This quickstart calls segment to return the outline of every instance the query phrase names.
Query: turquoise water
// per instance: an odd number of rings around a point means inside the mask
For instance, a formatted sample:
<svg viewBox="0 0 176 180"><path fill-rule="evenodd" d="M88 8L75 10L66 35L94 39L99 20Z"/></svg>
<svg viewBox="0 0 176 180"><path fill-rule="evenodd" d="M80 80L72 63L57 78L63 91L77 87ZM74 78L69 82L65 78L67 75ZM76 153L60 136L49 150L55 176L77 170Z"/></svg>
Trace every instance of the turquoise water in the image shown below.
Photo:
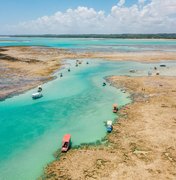
<svg viewBox="0 0 176 180"><path fill-rule="evenodd" d="M122 106L130 102L129 95L109 85L103 88L102 84L105 76L114 75L128 75L130 67L139 70L139 74L135 75L146 75L148 70L151 66L151 64L145 64L134 62L109 62L98 60L89 60L90 64L88 65L84 64L78 67L74 66L73 61L69 61L71 69L70 74L66 69L60 70L63 74L63 78L59 77L43 86L43 98L38 100L31 100L31 94L36 91L36 88L25 93L6 100L0 103L0 155L0 179L11 180L32 180L41 175L43 169L50 161L54 160L53 154L61 145L62 136L66 133L70 133L72 136L73 145L78 145L81 143L88 143L97 141L106 135L106 130L104 124L105 120L113 120L117 117L112 112L112 104L117 103ZM172 67L174 64L167 63L168 67ZM61 74L58 71L56 75Z"/></svg>
<svg viewBox="0 0 176 180"><path fill-rule="evenodd" d="M107 51L118 52L149 51L154 51L158 50L167 51L175 51L176 49L176 40L166 40L160 39L162 40L150 39L101 39L91 38L87 39L83 38L34 38L4 38L0 37L0 46L45 46L63 48L69 49L75 51Z"/></svg>
<svg viewBox="0 0 176 180"><path fill-rule="evenodd" d="M73 145L78 145L81 143L95 142L105 136L106 132L104 121L110 119L114 120L115 116L112 112L112 104L116 102L121 106L122 106L130 102L128 94L124 94L110 86L102 87L103 78L108 75L119 74L126 69L126 63L112 63L97 61L93 60L88 66L86 63L78 68L71 64L71 73L67 72L67 68L62 70L63 78L59 77L43 86L43 98L38 100L31 100L31 94L36 91L36 89L14 97L0 103L0 125L1 129L0 134L0 169L1 179L13 180L28 179L34 179L42 173L42 168L53 159L53 153L60 147L62 138L65 133L71 133L72 137Z"/></svg>
<svg viewBox="0 0 176 180"><path fill-rule="evenodd" d="M148 70L154 66L158 66L160 63L147 64L135 62L110 62L99 60L87 60L91 63L89 65L83 64L76 68L74 61L68 60L65 68L55 74L58 78L43 85L43 98L38 100L32 100L31 95L36 89L31 90L25 93L6 100L0 103L0 180L31 180L35 179L41 175L46 164L54 160L53 154L61 145L62 136L66 133L70 133L72 136L73 145L78 145L82 143L90 143L102 139L106 134L104 122L108 120L113 120L117 117L112 113L112 104L117 103L122 106L130 102L129 94L123 93L119 90L109 85L103 88L102 84L106 76L117 75L129 75L129 70L134 69L138 70L135 76L147 75ZM84 39L59 39L37 38L3 38L4 41L0 41L0 46L31 45L36 46L40 45L44 46L47 45L51 47L67 48L73 50L79 51L84 50L101 50L106 51L110 48L116 51L139 51L143 48L147 49L150 48L154 49L166 47L174 50L176 45L176 41L162 40L124 40L102 39L90 39L85 41ZM176 66L174 62L167 62L166 64L169 69ZM174 71L162 71L163 75L174 75L169 73ZM67 67L71 67L71 72L67 72ZM61 72L63 73L63 78L58 77Z"/></svg>

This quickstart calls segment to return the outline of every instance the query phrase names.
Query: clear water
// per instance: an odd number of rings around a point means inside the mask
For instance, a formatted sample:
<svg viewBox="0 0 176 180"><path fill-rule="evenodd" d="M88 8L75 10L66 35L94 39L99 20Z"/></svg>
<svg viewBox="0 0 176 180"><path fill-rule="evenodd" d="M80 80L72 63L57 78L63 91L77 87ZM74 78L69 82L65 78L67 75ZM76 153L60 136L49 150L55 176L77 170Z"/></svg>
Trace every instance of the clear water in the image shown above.
<svg viewBox="0 0 176 180"><path fill-rule="evenodd" d="M41 175L46 164L54 160L53 154L61 145L62 136L66 133L70 133L72 136L73 145L78 145L81 143L88 143L97 141L106 135L106 130L104 124L106 120L113 120L117 117L112 113L112 104L117 103L122 106L130 102L129 95L109 85L103 88L102 84L106 76L117 75L129 75L129 69L137 69L138 73L132 75L138 76L143 75L147 75L148 69L161 63L147 64L132 62L109 62L98 60L89 60L89 65L84 64L78 67L75 67L74 61L68 61L71 72L67 72L67 68L56 73L58 78L48 83L43 86L43 98L38 100L32 100L31 95L36 89L31 90L25 93L6 100L0 103L0 180L31 180L35 179ZM80 39L56 39L34 38L10 38L9 41L5 40L0 42L0 46L31 45L48 45L51 47L57 47L73 49L73 48L84 49L90 49L106 46L105 51L109 45L118 44L119 47L124 47L122 51L127 51L133 48L137 45L141 45L151 44L152 48L152 42L147 40L137 42L129 40L101 40L94 39L87 41ZM175 46L175 41L163 41L155 42L154 40L153 44L161 47L166 45L171 46ZM172 62L166 62L167 68L174 68L176 64ZM171 71L162 71L163 75L172 75L174 71L170 74ZM63 78L59 77L59 72L63 72Z"/></svg>
<svg viewBox="0 0 176 180"><path fill-rule="evenodd" d="M111 119L113 120L116 116L112 112L112 104L116 102L121 106L122 106L130 102L128 94L124 94L110 86L103 87L102 84L104 76L111 75L114 73L119 74L126 68L126 63L121 63L117 64L105 62L91 61L89 65L84 64L79 67L71 66L71 73L67 72L67 68L62 70L64 77L62 78L59 77L43 86L43 98L38 100L31 100L31 94L37 90L32 90L21 95L8 99L5 101L0 103L0 125L1 129L0 134L0 171L1 179L13 180L28 179L34 179L42 173L42 168L53 159L53 153L60 147L62 138L65 133L71 133L74 146L83 143L95 142L105 136L106 132L104 121Z"/></svg>
<svg viewBox="0 0 176 180"><path fill-rule="evenodd" d="M74 51L102 51L123 52L154 51L160 50L165 51L176 51L176 40L170 40L144 39L101 39L91 38L87 39L81 38L32 38L4 38L0 37L0 46L47 46L52 47L65 48Z"/></svg>

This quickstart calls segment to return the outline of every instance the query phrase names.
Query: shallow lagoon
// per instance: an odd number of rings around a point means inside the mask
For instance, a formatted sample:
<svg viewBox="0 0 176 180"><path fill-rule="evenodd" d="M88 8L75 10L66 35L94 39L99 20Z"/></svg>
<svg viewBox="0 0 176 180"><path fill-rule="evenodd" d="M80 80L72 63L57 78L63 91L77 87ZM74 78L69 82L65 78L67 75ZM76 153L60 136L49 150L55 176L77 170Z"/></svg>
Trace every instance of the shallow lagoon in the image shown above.
<svg viewBox="0 0 176 180"><path fill-rule="evenodd" d="M0 37L0 46L44 46L58 48L62 48L67 49L78 52L79 51L101 52L131 52L152 51L175 51L176 49L176 40L162 39L125 39L95 38L44 38L34 37L36 38L28 37L3 37L5 38Z"/></svg>
<svg viewBox="0 0 176 180"><path fill-rule="evenodd" d="M35 179L41 175L42 171L46 164L54 159L53 154L61 145L61 139L65 133L71 133L73 142L73 145L78 145L81 143L90 143L102 139L106 134L106 130L103 122L110 119L114 120L116 117L112 112L112 104L116 102L121 106L122 106L130 102L129 95L120 91L109 85L103 88L102 84L106 76L115 75L129 75L129 69L135 69L139 70L137 74L132 74L138 76L143 75L147 75L148 69L161 63L148 64L135 62L110 62L98 60L87 60L91 63L86 66L86 59L83 64L76 68L73 60L66 63L66 68L56 73L58 78L48 83L43 86L43 98L35 101L31 99L31 94L37 90L35 89L9 99L0 103L0 125L1 129L0 134L0 179L12 180ZM169 63L165 63L168 67L172 67L174 63ZM72 67L71 68L71 72L67 72L67 67ZM63 74L63 79L58 76L62 72Z"/></svg>

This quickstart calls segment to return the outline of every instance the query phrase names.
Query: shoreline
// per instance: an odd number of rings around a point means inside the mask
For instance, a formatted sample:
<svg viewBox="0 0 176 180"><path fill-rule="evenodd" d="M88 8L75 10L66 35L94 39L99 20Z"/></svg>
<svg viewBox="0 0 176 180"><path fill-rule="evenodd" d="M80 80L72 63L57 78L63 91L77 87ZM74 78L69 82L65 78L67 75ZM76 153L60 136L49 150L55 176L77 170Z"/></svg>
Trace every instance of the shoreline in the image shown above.
<svg viewBox="0 0 176 180"><path fill-rule="evenodd" d="M23 47L16 46L18 47L0 47L0 58L1 62L0 69L1 77L0 75L1 81L1 86L0 101L3 101L14 96L25 92L38 86L54 79L55 77L53 76L55 72L62 68L63 58L69 56L69 53L64 50L51 48L51 49L44 47Z"/></svg>
<svg viewBox="0 0 176 180"><path fill-rule="evenodd" d="M114 76L109 78L112 83L112 85L118 88L125 87L134 99L133 102L122 108L119 113L120 117L114 124L113 132L107 136L108 142L107 146L101 145L94 147L88 145L77 149L72 149L66 154L62 155L58 161L56 160L47 166L45 170L45 175L43 179L97 179L124 179L139 178L139 176L143 175L143 179L156 179L156 177L163 179L167 178L171 179L175 177L176 175L174 170L176 166L176 155L174 149L174 142L176 142L176 136L174 133L175 126L174 125L174 116L172 112L173 119L170 119L171 112L176 108L176 104L174 103L173 98L176 93L175 89L176 85L171 84L175 81L175 77L136 77ZM165 90L162 86L170 87L169 92L169 96L164 98L161 103L161 98L164 94L168 94L167 89ZM153 83L150 78L157 83L162 83L163 86L158 85L153 87ZM164 128L169 137L165 137L162 133ZM145 109L150 109L150 115L143 110ZM150 116L155 119L146 118ZM156 108L152 108L150 106L158 107ZM147 129L143 128L147 125ZM154 127L156 131L152 131ZM143 86L143 81L145 82Z"/></svg>
<svg viewBox="0 0 176 180"><path fill-rule="evenodd" d="M41 47L35 46L10 46L8 47L0 47L0 57L1 63L0 68L1 76L1 90L0 97L1 101L18 94L23 93L28 90L36 87L41 84L45 83L53 79L52 75L54 71L58 70L62 66L63 60L68 59L101 59L113 61L136 61L140 62L149 63L161 61L165 60L166 61L176 61L176 52L165 52L159 51L153 52L118 52L120 53L96 52L92 53L88 52L79 53L68 51L70 50L62 49L52 48L44 46L39 46ZM27 85L24 83L28 81Z"/></svg>
<svg viewBox="0 0 176 180"><path fill-rule="evenodd" d="M174 100L176 96L176 81L174 77L162 76L143 77L113 76L108 78L114 87L121 88L125 88L131 95L133 102L121 108L119 113L119 117L118 121L114 123L114 129L112 133L107 136L108 142L107 146L101 145L95 147L87 145L77 149L72 149L66 154L60 157L59 161L56 160L48 165L45 170L45 175L41 179L78 179L113 179L117 177L120 179L130 179L130 177L137 178L144 173L144 179L156 179L156 177L164 178L168 177L171 179L176 176L173 169L176 167L176 155L173 149L176 147L176 137L174 133L176 120L174 112L176 105ZM34 77L45 78L52 78L52 73L62 67L63 59L77 59L96 58L117 61L137 61L147 63L160 62L160 60L166 58L166 63L172 57L172 61L176 60L176 53L171 53L155 52L153 55L148 52L138 53L75 53L61 49L41 47L37 48L29 47L11 47L5 60L0 56L1 61L4 66L0 66L0 71L6 72L5 69L10 69L10 74L13 72L17 79L25 76L29 79ZM43 82L42 79L32 79L34 84L31 83L34 87ZM20 93L25 92L22 88L30 89L25 83L20 89ZM163 131L168 132L166 137L162 135ZM1 50L6 48L4 47L0 49L0 55L3 54ZM9 75L9 70L5 73L2 75ZM157 157L157 163L154 157ZM68 163L71 167L69 170ZM13 61L8 59L10 57ZM151 127L156 129L154 131ZM144 57L143 61L140 60ZM157 129L158 127L162 129Z"/></svg>

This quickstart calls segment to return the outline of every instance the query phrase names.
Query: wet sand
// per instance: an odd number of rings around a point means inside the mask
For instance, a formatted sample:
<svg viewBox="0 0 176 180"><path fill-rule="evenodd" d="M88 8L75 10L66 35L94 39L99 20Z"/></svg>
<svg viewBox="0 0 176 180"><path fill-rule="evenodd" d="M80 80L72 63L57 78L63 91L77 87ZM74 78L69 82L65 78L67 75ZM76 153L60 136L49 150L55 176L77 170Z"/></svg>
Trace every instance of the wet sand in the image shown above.
<svg viewBox="0 0 176 180"><path fill-rule="evenodd" d="M60 68L62 64L61 60L64 58L70 58L70 53L63 50L59 49L40 47L1 47L0 50L0 89L1 87L0 96L0 101L6 98L25 91L35 87L54 78L52 75L52 73ZM71 53L71 57L75 56Z"/></svg>
<svg viewBox="0 0 176 180"><path fill-rule="evenodd" d="M160 61L165 60L163 61L170 60L176 60L176 52L172 52L156 51L148 51L143 52L126 52L128 53L120 52L116 53L116 52L103 53L99 52L95 53L92 53L89 55L93 58L98 58L110 60L119 61L132 61L149 62L153 62Z"/></svg>
<svg viewBox="0 0 176 180"><path fill-rule="evenodd" d="M146 179L176 179L176 133L175 135L176 127L176 77L161 77L157 76L149 77L128 77L124 76L116 77L115 76L108 79L115 87L124 88L131 93L133 99L133 103L121 109L119 113L121 118L114 125L113 132L107 136L108 144L96 147L88 146L75 150L70 150L66 155L62 155L59 161L57 160L48 166L45 170L45 178L50 180L63 179L81 180L88 179L111 180L122 179L137 179L141 180Z"/></svg>
<svg viewBox="0 0 176 180"><path fill-rule="evenodd" d="M77 53L66 50L54 48L40 47L0 47L0 89L1 87L0 96L0 101L6 98L25 91L35 87L49 80L53 79L52 74L54 71L61 67L63 59L73 59L96 58L110 60L121 61L125 60L132 61L136 61L151 62L163 60L176 60L176 52L150 52L116 53L106 53L102 52L86 53L87 52L81 53Z"/></svg>

